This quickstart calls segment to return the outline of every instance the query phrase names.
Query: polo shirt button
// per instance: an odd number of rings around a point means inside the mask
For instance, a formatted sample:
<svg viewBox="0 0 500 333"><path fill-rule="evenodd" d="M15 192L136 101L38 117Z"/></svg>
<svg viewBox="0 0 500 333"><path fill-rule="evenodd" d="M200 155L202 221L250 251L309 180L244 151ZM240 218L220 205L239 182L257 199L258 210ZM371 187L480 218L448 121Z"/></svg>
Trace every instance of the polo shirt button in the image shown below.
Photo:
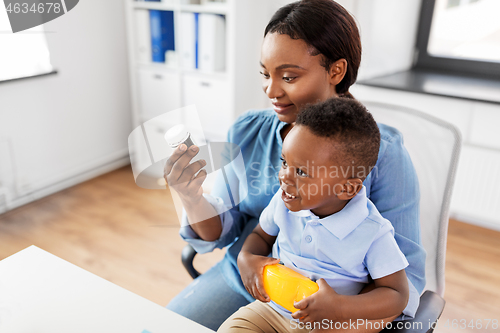
<svg viewBox="0 0 500 333"><path fill-rule="evenodd" d="M306 242L309 243L312 241L312 237L309 235L308 234L305 238Z"/></svg>

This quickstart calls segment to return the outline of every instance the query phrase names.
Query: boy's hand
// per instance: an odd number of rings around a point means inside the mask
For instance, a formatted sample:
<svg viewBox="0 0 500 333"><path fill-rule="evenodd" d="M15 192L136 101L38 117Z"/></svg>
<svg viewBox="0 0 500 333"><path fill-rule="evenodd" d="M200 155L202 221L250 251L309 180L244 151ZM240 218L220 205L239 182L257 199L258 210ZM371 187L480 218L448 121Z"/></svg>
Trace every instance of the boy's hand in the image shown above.
<svg viewBox="0 0 500 333"><path fill-rule="evenodd" d="M245 251L241 251L237 261L243 283L246 289L254 298L263 302L269 302L270 298L265 291L263 283L263 276L264 266L280 263L280 260L276 258L272 258L264 256L255 255Z"/></svg>
<svg viewBox="0 0 500 333"><path fill-rule="evenodd" d="M341 318L340 311L340 301L341 297L327 283L324 279L319 279L317 282L319 286L319 290L312 295L298 302L293 303L295 308L300 309L291 315L294 319L299 319L300 321L305 323L309 322L313 323L316 322L320 322L324 319L334 320Z"/></svg>

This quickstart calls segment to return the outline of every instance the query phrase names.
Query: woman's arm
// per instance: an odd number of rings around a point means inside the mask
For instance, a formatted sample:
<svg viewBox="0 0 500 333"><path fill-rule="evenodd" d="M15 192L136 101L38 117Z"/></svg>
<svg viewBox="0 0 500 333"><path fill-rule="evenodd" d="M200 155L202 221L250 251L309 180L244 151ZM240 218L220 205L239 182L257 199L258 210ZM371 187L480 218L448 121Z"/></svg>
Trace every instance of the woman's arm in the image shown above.
<svg viewBox="0 0 500 333"><path fill-rule="evenodd" d="M206 179L207 174L206 170L200 170L206 165L206 161L200 160L190 163L200 149L196 146L192 146L187 149L186 144L181 144L168 159L165 165L164 172L164 177L169 187L175 190L181 200L186 212L191 227L201 239L208 241L213 241L219 238L222 230L220 218L213 206L203 196L202 182Z"/></svg>
<svg viewBox="0 0 500 333"><path fill-rule="evenodd" d="M232 207L231 200L228 196L226 181L219 171L211 194L203 194L203 198L210 206L207 208L216 211L208 221L205 216L203 222L195 223L191 226L193 217L186 212L183 215L182 227L180 230L180 234L183 239L191 244L198 253L206 253L212 251L216 248L222 248L233 242L241 233L251 216L240 212L239 205ZM225 167L226 172L227 182L232 190L238 190L240 181L230 164ZM217 238L211 240L209 239L205 240L197 234L198 230L194 230L198 227L217 228ZM200 208L193 208L188 210L202 215ZM208 224L212 223L216 224L212 226Z"/></svg>

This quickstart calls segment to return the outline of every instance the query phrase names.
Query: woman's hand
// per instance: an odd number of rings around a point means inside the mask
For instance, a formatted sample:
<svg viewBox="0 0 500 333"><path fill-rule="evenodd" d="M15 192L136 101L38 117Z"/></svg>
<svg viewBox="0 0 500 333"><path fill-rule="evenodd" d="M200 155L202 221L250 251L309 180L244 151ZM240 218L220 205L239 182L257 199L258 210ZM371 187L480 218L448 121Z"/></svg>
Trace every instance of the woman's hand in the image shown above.
<svg viewBox="0 0 500 333"><path fill-rule="evenodd" d="M291 315L294 319L299 319L301 322L308 323L320 322L324 319L332 320L335 321L341 318L341 296L336 293L332 287L330 287L324 279L319 279L317 282L319 286L319 290L310 296L305 298L302 300L293 304L295 308L300 310L295 312Z"/></svg>
<svg viewBox="0 0 500 333"><path fill-rule="evenodd" d="M167 185L175 190L179 195L184 204L194 203L198 202L202 196L203 192L202 184L208 174L205 170L201 170L206 164L206 160L199 160L189 164L192 158L198 153L199 149L197 146L190 146L188 150L186 144L181 144L168 159L164 168L164 177Z"/></svg>
<svg viewBox="0 0 500 333"><path fill-rule="evenodd" d="M264 289L263 280L263 272L265 266L279 263L279 259L259 255L255 255L246 251L241 251L238 257L237 261L243 283L246 289L254 298L263 302L268 302L271 300Z"/></svg>

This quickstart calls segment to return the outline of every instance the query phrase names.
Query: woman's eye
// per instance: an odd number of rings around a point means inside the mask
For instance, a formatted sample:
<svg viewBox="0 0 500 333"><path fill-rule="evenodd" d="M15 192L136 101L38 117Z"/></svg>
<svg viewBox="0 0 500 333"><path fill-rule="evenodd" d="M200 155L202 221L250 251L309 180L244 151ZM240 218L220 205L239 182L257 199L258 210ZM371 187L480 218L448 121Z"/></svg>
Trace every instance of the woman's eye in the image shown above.
<svg viewBox="0 0 500 333"><path fill-rule="evenodd" d="M308 175L300 169L297 169L297 175L301 177L307 177Z"/></svg>
<svg viewBox="0 0 500 333"><path fill-rule="evenodd" d="M282 167L285 168L287 167L287 165L286 161L282 158L280 158L282 162Z"/></svg>
<svg viewBox="0 0 500 333"><path fill-rule="evenodd" d="M269 79L269 74L265 73L261 71L260 73L263 77L267 79L268 77Z"/></svg>
<svg viewBox="0 0 500 333"><path fill-rule="evenodd" d="M289 83L293 81L296 77L283 77L283 81L287 83Z"/></svg>

